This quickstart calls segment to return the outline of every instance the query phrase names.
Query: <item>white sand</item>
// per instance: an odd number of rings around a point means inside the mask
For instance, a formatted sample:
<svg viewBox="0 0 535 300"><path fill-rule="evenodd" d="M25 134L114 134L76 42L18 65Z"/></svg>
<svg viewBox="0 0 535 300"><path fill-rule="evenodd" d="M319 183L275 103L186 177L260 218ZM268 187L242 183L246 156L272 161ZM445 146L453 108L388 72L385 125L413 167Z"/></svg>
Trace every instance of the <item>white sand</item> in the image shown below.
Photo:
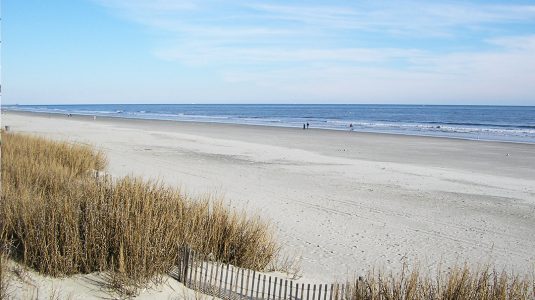
<svg viewBox="0 0 535 300"><path fill-rule="evenodd" d="M259 213L274 224L285 251L301 256L302 273L308 281L330 282L354 273L361 274L372 268L399 269L404 258L412 263L418 260L422 269L434 270L440 262L446 266L467 260L473 263L491 262L497 266L521 272L534 271L535 250L535 145L379 134L251 126L116 119L56 116L8 112L2 114L2 125L10 125L13 131L33 133L59 139L95 144L108 154L110 172L115 175L132 174L161 180L180 187L190 194L216 193L225 197L234 207Z"/></svg>
<svg viewBox="0 0 535 300"><path fill-rule="evenodd" d="M12 262L12 269L18 270L11 275L7 289L8 299L67 299L71 300L94 299L121 299L121 296L108 286L107 281L104 274L95 273L86 275L79 275L63 278L55 278L44 276L24 268ZM164 282L158 285L154 285L150 288L139 291L139 295L134 298L138 300L161 299L187 300L196 299L196 292L192 290L185 288L184 285L169 277L165 277Z"/></svg>

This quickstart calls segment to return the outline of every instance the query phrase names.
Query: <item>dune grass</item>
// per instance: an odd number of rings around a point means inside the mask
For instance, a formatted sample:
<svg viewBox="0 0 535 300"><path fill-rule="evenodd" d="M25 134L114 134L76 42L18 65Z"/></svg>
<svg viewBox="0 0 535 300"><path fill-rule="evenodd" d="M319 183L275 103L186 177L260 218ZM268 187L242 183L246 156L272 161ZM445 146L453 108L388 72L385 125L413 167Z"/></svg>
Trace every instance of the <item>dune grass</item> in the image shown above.
<svg viewBox="0 0 535 300"><path fill-rule="evenodd" d="M420 272L417 267L409 271L404 264L401 272L386 274L379 272L370 272L365 276L346 282L346 290L340 293L344 295L343 299L352 300L437 300L472 299L477 300L481 299L486 300L520 300L535 299L535 282L533 277L515 275L504 271L499 272L488 266L480 267L456 266L447 271L439 271L433 276Z"/></svg>
<svg viewBox="0 0 535 300"><path fill-rule="evenodd" d="M2 186L0 214L1 241L4 247L9 245L11 257L41 273L57 276L98 271L110 271L119 274L136 286L157 280L162 274L166 274L176 262L181 244L186 244L201 253L210 254L218 260L253 269L262 270L275 258L278 248L271 233L270 226L256 217L248 218L245 214L230 210L220 201L207 198L194 200L183 195L177 190L159 183L130 177L114 179L107 175L101 175L107 164L103 154L88 146L46 140L42 138L10 133L2 133L1 149L2 153Z"/></svg>

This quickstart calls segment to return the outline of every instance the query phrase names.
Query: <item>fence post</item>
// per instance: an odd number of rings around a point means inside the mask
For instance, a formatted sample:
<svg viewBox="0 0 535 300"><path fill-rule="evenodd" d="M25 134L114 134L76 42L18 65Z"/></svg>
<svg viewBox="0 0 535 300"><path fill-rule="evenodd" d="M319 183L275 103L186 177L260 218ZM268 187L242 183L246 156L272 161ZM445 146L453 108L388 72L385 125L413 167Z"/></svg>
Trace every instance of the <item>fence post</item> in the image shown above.
<svg viewBox="0 0 535 300"><path fill-rule="evenodd" d="M271 299L270 298L271 290L271 276L269 276L268 281L268 289L267 300Z"/></svg>
<svg viewBox="0 0 535 300"><path fill-rule="evenodd" d="M218 290L218 286L219 288L218 282L219 266L219 262L215 262L215 270L214 285L213 283L214 289L214 295Z"/></svg>
<svg viewBox="0 0 535 300"><path fill-rule="evenodd" d="M278 279L279 278L275 277L273 283L273 290L272 297L273 295L272 299L276 299L276 297L277 283Z"/></svg>
<svg viewBox="0 0 535 300"><path fill-rule="evenodd" d="M223 277L223 273L224 269L223 263L221 263L220 275L219 282L218 296L221 296L222 292L222 287L223 283L222 281Z"/></svg>
<svg viewBox="0 0 535 300"><path fill-rule="evenodd" d="M203 272L204 262L201 258L200 263L199 278L198 283L199 281L199 288L202 292L203 287L203 283L202 278Z"/></svg>
<svg viewBox="0 0 535 300"><path fill-rule="evenodd" d="M228 275L230 266L227 262L226 267L226 269L224 283L224 293L226 293L227 289L228 279Z"/></svg>
<svg viewBox="0 0 535 300"><path fill-rule="evenodd" d="M229 290L228 295L229 293L229 299L231 296L233 285L233 276L234 278L233 273L234 267L230 267L230 281ZM227 270L227 276L228 274L228 268Z"/></svg>
<svg viewBox="0 0 535 300"><path fill-rule="evenodd" d="M282 283L283 281L281 277L279 280L279 291L278 296L279 300L281 299L282 285Z"/></svg>
<svg viewBox="0 0 535 300"><path fill-rule="evenodd" d="M265 288L266 280L266 276L264 273L263 277L262 288L262 299L265 299Z"/></svg>
<svg viewBox="0 0 535 300"><path fill-rule="evenodd" d="M194 251L190 249L188 252L188 278L189 286L191 286L191 282L193 274L193 259Z"/></svg>
<svg viewBox="0 0 535 300"><path fill-rule="evenodd" d="M177 271L177 278L176 278L180 283L180 272L182 268L181 265L181 257L180 246L178 246L177 255L176 265Z"/></svg>
<svg viewBox="0 0 535 300"><path fill-rule="evenodd" d="M209 289L212 290L212 282L213 276L214 262L212 262L214 261L210 262L210 272L209 285ZM217 275L217 270L216 273Z"/></svg>
<svg viewBox="0 0 535 300"><path fill-rule="evenodd" d="M291 300L292 298L293 283L293 281L290 281L290 287L289 298L287 299Z"/></svg>
<svg viewBox="0 0 535 300"><path fill-rule="evenodd" d="M181 246L181 251L180 249L181 254L180 261L180 268L179 273L180 282L184 283L185 271L185 258L186 254L185 247L183 246Z"/></svg>
<svg viewBox="0 0 535 300"><path fill-rule="evenodd" d="M194 251L190 249L188 252L188 286L192 287L191 286L193 274L193 259Z"/></svg>
<svg viewBox="0 0 535 300"><path fill-rule="evenodd" d="M329 300L333 300L333 296L334 284L331 284L330 292L330 296Z"/></svg>
<svg viewBox="0 0 535 300"><path fill-rule="evenodd" d="M208 260L204 265L206 265L206 269L204 275L205 275L204 278L204 282L203 282L205 286L207 285L208 281L208 269L209 267L208 262L209 264Z"/></svg>
<svg viewBox="0 0 535 300"><path fill-rule="evenodd" d="M258 298L259 297L260 285L261 274L258 274L257 283L256 298Z"/></svg>
<svg viewBox="0 0 535 300"><path fill-rule="evenodd" d="M177 279L180 283L182 280L182 271L183 267L182 264L183 256L182 249L179 243L178 248L177 266L177 273L178 277Z"/></svg>
<svg viewBox="0 0 535 300"><path fill-rule="evenodd" d="M288 283L287 279L285 279L285 283L284 294L284 299L287 299L287 283Z"/></svg>
<svg viewBox="0 0 535 300"><path fill-rule="evenodd" d="M244 286L243 285L244 279L244 275L245 269L241 269L241 276L240 291L240 297L238 298L242 299L243 294L243 290Z"/></svg>
<svg viewBox="0 0 535 300"><path fill-rule="evenodd" d="M319 284L318 296L318 300L321 300L322 284Z"/></svg>
<svg viewBox="0 0 535 300"><path fill-rule="evenodd" d="M191 266L192 270L191 271L191 275L193 276L190 276L193 282L192 281L194 289L197 285L197 271L198 273L197 266L197 255L198 255L197 251L192 251L192 256L191 261L192 259Z"/></svg>
<svg viewBox="0 0 535 300"><path fill-rule="evenodd" d="M256 271L253 271L252 277L251 288L251 300L254 298L254 285L256 277Z"/></svg>
<svg viewBox="0 0 535 300"><path fill-rule="evenodd" d="M237 270L236 273L235 287L235 291L234 291L236 295L239 295L238 288L239 290L239 280L240 268L234 268Z"/></svg>
<svg viewBox="0 0 535 300"><path fill-rule="evenodd" d="M184 263L183 278L183 282L185 286L188 286L188 279L189 261L190 251L188 247L185 247L184 250L185 253L184 258Z"/></svg>

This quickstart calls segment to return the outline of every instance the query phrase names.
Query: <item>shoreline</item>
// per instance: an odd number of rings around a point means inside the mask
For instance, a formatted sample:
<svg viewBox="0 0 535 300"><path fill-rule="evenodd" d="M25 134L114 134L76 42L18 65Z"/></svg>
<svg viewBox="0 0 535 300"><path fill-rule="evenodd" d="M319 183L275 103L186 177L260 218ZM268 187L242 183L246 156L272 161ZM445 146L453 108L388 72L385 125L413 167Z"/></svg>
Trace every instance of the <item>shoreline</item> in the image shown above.
<svg viewBox="0 0 535 300"><path fill-rule="evenodd" d="M424 165L443 167L457 166L470 165L474 159L480 158L491 161L506 174L516 173L507 170L508 166L503 159L516 160L518 156L513 150L519 150L522 154L534 151L535 144L508 142L474 140L443 137L408 135L385 133L381 133L319 129L308 129L272 126L218 123L212 122L197 122L145 119L110 117L97 117L96 123L102 122L124 126L135 126L140 129L152 127L169 132L180 130L186 133L200 134L212 138L227 137L233 139L258 143L265 143L263 136L269 136L270 141L286 147L298 147L302 150L310 150L302 144L310 143L317 144L323 143L326 138L335 143L341 139L347 142L339 145L331 144L326 146L330 151L324 154L360 159L390 162L392 156L403 156L407 163L425 163ZM35 116L49 119L94 122L92 115L73 115L69 117L63 114L10 111L7 113L24 116ZM466 148L464 153L451 149L447 154L456 156L458 161L447 160L449 164L441 164L436 154L443 151L442 145L451 145L451 144ZM516 167L522 169L529 165L534 168L527 170L535 177L535 155L533 155L533 163L517 162ZM400 144L415 144L410 149L406 148L382 147L377 148L378 144L391 145L396 146ZM365 151L357 153L350 151L358 147L375 152L371 158ZM235 130L245 130L246 136L233 134ZM501 153L490 153L496 149L504 148ZM302 139L296 144L292 143L295 138ZM366 142L365 146L360 142Z"/></svg>
<svg viewBox="0 0 535 300"><path fill-rule="evenodd" d="M180 187L187 193L200 196L208 194L224 197L232 207L258 213L272 222L283 248L301 257L303 275L310 280L322 281L345 277L347 272L360 274L374 268L396 269L405 261L412 263L418 261L428 270L466 260L471 263L493 262L499 268L513 269L518 272L530 271L535 258L531 250L535 247L535 147L530 144L474 141L440 138L324 130L209 123L201 123L97 117L96 122L89 116L40 115L10 111L2 115L2 125L10 125L13 131L42 135L51 138L92 144L106 152L110 162L109 172L116 176L132 175L155 179Z"/></svg>
<svg viewBox="0 0 535 300"><path fill-rule="evenodd" d="M323 128L312 127L306 130L320 130L340 132L346 132L368 134L379 134L400 136L437 138L483 142L492 142L505 143L522 144L535 145L535 142L492 139L485 139L443 135L439 135L411 133L375 131L357 130L350 131L349 129ZM165 122L211 124L237 126L247 126L276 128L299 129L304 130L300 127L280 126L265 124L247 124L227 122L207 121L203 121L195 120L191 121L187 120L168 120L164 119L142 118L118 116L105 116L89 114L71 113L71 117L90 118L94 116L103 119L134 120L156 121ZM48 116L49 115L61 115L66 116L67 114L63 112L38 112L17 110L13 110L8 108L4 108L3 111L7 111L12 113L31 114Z"/></svg>

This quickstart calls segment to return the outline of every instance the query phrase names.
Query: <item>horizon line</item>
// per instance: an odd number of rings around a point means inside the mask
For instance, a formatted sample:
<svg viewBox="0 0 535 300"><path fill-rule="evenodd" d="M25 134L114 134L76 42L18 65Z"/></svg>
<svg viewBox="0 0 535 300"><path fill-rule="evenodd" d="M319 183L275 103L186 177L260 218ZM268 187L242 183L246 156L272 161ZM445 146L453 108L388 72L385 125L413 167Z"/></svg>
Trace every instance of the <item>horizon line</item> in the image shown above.
<svg viewBox="0 0 535 300"><path fill-rule="evenodd" d="M531 105L521 104L440 104L410 103L86 103L68 104L64 103L60 104L6 104L0 103L0 107L3 106L74 106L97 105L249 105L253 106L254 105L258 106L263 105L334 105L375 105L379 106L384 105L415 106L491 106L514 107L535 107L535 104Z"/></svg>

